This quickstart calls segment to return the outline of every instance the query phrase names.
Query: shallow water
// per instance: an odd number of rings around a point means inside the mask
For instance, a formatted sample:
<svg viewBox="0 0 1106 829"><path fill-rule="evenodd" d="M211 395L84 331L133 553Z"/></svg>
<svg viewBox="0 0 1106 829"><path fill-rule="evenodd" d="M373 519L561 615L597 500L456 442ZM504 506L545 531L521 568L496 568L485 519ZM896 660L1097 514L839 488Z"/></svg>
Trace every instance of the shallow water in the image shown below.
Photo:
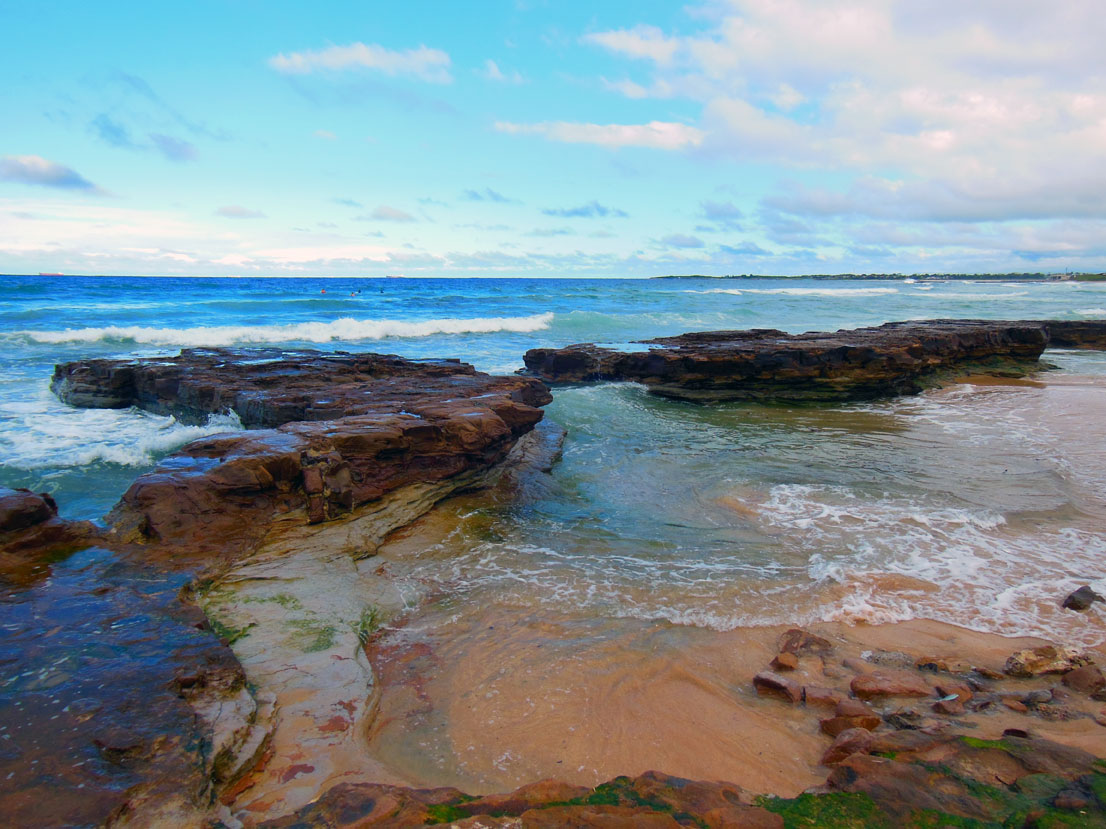
<svg viewBox="0 0 1106 829"><path fill-rule="evenodd" d="M547 415L569 431L561 464L520 495L482 494L451 500L381 557L381 565L409 599L407 611L392 619L374 654L385 692L374 743L412 782L453 782L479 789L561 772L583 781L626 770L628 745L677 744L680 733L715 734L714 754L683 744L673 762L690 775L718 778L732 764L757 764L727 732L733 697L762 653L722 659L716 643L748 626L934 618L997 634L1030 634L1089 646L1106 642L1106 613L1073 614L1057 607L1066 592L1085 582L1106 591L1106 354L1051 351L1045 357L1060 368L1021 382L979 378L910 398L850 405L689 404L656 398L635 385L559 387ZM92 411L64 407L47 389L54 362L78 358L144 356L204 345L273 344L465 359L484 371L513 372L527 348L591 341L614 343L706 329L774 327L793 332L844 328L909 318L1085 318L1106 316L1106 284L643 280L353 280L49 279L1 277L0 282L0 484L51 491L68 517L96 518L106 513L134 478L188 439L238 427L230 415L196 428L134 410ZM77 557L54 563L52 577L28 593L53 602L52 584L89 593L114 563ZM622 723L618 712L675 709L690 699L699 715ZM814 772L764 766L764 788L798 785ZM64 606L75 629L100 624L103 611L74 600ZM792 756L817 754L808 734L795 734ZM525 733L562 735L562 748ZM598 740L616 719L620 730Z"/></svg>

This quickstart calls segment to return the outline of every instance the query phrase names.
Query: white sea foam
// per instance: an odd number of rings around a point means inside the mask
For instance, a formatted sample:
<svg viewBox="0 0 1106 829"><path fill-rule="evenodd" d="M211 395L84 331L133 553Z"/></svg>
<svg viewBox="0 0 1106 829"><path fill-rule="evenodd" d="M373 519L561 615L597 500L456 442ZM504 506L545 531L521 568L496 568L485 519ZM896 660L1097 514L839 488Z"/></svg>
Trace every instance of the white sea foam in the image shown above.
<svg viewBox="0 0 1106 829"><path fill-rule="evenodd" d="M0 462L20 469L40 469L82 467L97 463L108 463L131 467L150 467L157 458L193 440L207 435L242 429L241 423L235 414L213 415L204 426L181 425L175 418L153 415L135 410L73 409L44 398L22 402L12 401L0 407Z"/></svg>
<svg viewBox="0 0 1106 829"><path fill-rule="evenodd" d="M697 291L688 291L684 293L717 294L729 294L734 295L753 294L805 296L869 296L893 294L899 293L898 288L884 287L872 287L870 288L786 288L764 289L752 288L730 289L716 289Z"/></svg>
<svg viewBox="0 0 1106 829"><path fill-rule="evenodd" d="M1088 308L1086 309L1078 309L1075 313L1088 316L1102 316L1106 315L1106 308Z"/></svg>
<svg viewBox="0 0 1106 829"><path fill-rule="evenodd" d="M388 320L366 320L347 317L327 322L308 322L280 325L256 326L224 326L181 328L159 328L135 326L115 326L49 331L24 330L10 335L39 343L52 344L71 342L114 342L172 346L207 347L248 344L292 342L325 342L427 337L436 334L474 334L504 332L528 333L548 328L554 317L552 311L530 316L459 319L451 318L416 321Z"/></svg>

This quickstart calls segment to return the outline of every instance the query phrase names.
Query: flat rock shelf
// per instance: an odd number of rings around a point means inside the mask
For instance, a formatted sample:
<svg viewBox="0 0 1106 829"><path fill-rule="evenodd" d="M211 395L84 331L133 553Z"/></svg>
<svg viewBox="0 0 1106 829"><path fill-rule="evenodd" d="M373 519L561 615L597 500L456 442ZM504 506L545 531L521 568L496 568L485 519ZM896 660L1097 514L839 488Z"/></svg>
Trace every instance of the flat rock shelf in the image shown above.
<svg viewBox="0 0 1106 829"><path fill-rule="evenodd" d="M1019 371L1035 364L1046 347L1103 348L1106 344L1106 321L1022 321L936 320L889 323L878 327L791 335L775 329L703 332L643 341L649 350L624 352L587 343L558 348L531 349L525 355L526 372L548 382L629 381L642 383L654 394L692 401L759 400L836 401L918 393L926 382L947 373Z"/></svg>

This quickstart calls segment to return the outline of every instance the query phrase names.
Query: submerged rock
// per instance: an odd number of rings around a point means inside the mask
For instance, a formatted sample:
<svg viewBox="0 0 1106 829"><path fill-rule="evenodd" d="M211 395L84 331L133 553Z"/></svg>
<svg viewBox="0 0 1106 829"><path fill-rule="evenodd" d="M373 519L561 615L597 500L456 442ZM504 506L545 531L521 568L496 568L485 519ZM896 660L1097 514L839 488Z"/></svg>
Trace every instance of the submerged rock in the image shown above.
<svg viewBox="0 0 1106 829"><path fill-rule="evenodd" d="M919 392L928 378L948 371L986 370L986 363L1002 362L1006 370L1035 363L1048 343L1048 322L1030 321L937 320L889 323L879 327L833 332L816 332L794 335L766 329L693 333L645 341L651 347L646 352L620 352L590 344L528 350L524 358L528 373L548 381L567 382L614 380L641 382L655 394L687 400L781 399L786 400L848 400Z"/></svg>
<svg viewBox="0 0 1106 829"><path fill-rule="evenodd" d="M1062 601L1062 608L1080 611L1087 610L1095 602L1106 602L1106 598L1098 594L1088 585L1084 585L1071 593Z"/></svg>
<svg viewBox="0 0 1106 829"><path fill-rule="evenodd" d="M49 572L48 561L57 554L91 544L99 533L91 522L72 522L58 518L58 508L52 497L46 493L37 494L25 489L12 489L0 487L0 582L25 585L46 576Z"/></svg>

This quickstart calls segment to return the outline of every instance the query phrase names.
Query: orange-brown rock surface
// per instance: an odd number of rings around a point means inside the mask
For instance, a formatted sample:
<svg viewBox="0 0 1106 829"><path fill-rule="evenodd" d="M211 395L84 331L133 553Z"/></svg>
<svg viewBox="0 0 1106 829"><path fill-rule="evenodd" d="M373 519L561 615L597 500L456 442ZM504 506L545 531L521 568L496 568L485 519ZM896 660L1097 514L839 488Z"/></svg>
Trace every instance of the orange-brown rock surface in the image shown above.
<svg viewBox="0 0 1106 829"><path fill-rule="evenodd" d="M326 354L308 351L193 349L171 358L80 361L57 366L51 386L60 398L77 406L102 407L136 406L188 422L202 422L212 414L233 412L249 430L200 439L174 453L133 484L109 518L117 538L219 556L234 556L254 547L277 517L302 514L307 524L337 519L407 484L441 481L496 465L543 416L540 407L552 399L543 384L531 378L489 376L455 361L413 361L394 356L370 354Z"/></svg>

